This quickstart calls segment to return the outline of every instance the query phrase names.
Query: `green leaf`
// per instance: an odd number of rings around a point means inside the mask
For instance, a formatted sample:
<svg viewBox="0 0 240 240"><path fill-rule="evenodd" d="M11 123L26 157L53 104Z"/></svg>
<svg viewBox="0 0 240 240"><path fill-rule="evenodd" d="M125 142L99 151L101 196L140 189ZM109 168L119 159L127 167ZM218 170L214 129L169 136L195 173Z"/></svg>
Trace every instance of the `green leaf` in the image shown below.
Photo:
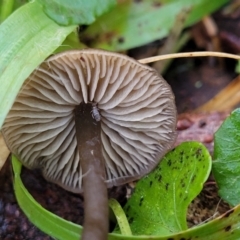
<svg viewBox="0 0 240 240"><path fill-rule="evenodd" d="M2 22L12 13L14 4L14 0L0 0L0 23Z"/></svg>
<svg viewBox="0 0 240 240"><path fill-rule="evenodd" d="M78 240L82 229L79 225L69 222L55 215L43 208L42 208L40 204L36 202L26 189L24 186L20 177L21 169L22 165L15 156L12 156L12 162L14 174L14 189L17 200L19 205L31 222L40 229L44 232L48 234L53 237L64 240L69 239L74 240Z"/></svg>
<svg viewBox="0 0 240 240"><path fill-rule="evenodd" d="M240 61L237 61L236 67L235 68L235 72L238 74L240 74Z"/></svg>
<svg viewBox="0 0 240 240"><path fill-rule="evenodd" d="M234 111L231 114L223 123L215 134L214 145L214 150L213 173L216 181L219 188L219 195L227 202L232 205L236 205L240 203L240 110L239 108Z"/></svg>
<svg viewBox="0 0 240 240"><path fill-rule="evenodd" d="M134 235L140 235L144 234L165 236L170 234L179 232L187 229L187 224L186 219L187 209L192 200L199 194L211 170L211 157L207 149L201 143L195 142L184 142L166 155L154 171L139 181L132 196L129 200L124 208Z"/></svg>
<svg viewBox="0 0 240 240"><path fill-rule="evenodd" d="M35 1L23 6L17 10L0 25L0 70L0 128L18 93L24 81L39 64L43 61L61 44L68 34L72 32L77 26L65 27L61 27L45 15L40 5Z"/></svg>
<svg viewBox="0 0 240 240"><path fill-rule="evenodd" d="M28 0L0 0L0 23L4 21L10 14L21 6L28 2Z"/></svg>
<svg viewBox="0 0 240 240"><path fill-rule="evenodd" d="M96 18L106 12L110 8L116 4L116 0L80 0L82 1L76 0L71 0L71 2L64 0L37 0L42 4L47 15L59 24L62 25L67 25L86 24L90 24L94 22Z"/></svg>
<svg viewBox="0 0 240 240"><path fill-rule="evenodd" d="M175 16L176 16L185 9L192 9L186 21L185 26L189 26L198 21L204 16L214 11L229 0L208 1L210 0L183 0L179 1L173 0L148 0L142 1L126 0L120 2L115 8L102 16L93 24L87 28L85 32L81 35L81 39L89 46L96 48L101 48L114 51L124 50L142 45L167 36L169 32L173 27L175 20Z"/></svg>

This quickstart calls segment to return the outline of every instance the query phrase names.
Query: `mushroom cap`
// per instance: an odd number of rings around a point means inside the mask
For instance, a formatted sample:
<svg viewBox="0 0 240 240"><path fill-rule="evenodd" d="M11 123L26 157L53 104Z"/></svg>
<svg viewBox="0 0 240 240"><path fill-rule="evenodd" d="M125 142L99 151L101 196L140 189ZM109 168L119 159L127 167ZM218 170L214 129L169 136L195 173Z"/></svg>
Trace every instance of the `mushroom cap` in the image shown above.
<svg viewBox="0 0 240 240"><path fill-rule="evenodd" d="M86 49L81 51L77 50L64 52L51 57L42 63L28 78L21 89L19 94L3 125L2 132L9 149L20 159L24 166L31 169L40 168L45 178L60 185L67 190L74 192L82 192L82 176L81 161L77 147L74 110L81 102L87 103L92 102L98 109L101 119L101 131L102 153L105 160L106 182L108 187L115 186L137 179L151 171L165 154L172 146L176 137L176 109L173 94L170 87L166 82L155 70L128 57L120 54L99 50Z"/></svg>

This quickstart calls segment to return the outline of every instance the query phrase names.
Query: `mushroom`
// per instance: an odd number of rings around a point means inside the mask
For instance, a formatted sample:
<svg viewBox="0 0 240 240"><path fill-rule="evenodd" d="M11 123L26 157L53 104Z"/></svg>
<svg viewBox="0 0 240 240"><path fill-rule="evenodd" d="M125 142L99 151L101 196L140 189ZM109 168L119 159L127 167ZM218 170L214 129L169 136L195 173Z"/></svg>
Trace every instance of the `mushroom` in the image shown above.
<svg viewBox="0 0 240 240"><path fill-rule="evenodd" d="M42 63L27 79L21 89L3 125L2 132L8 147L21 161L23 165L30 169L40 168L45 178L50 181L58 184L67 190L77 193L83 192L85 213L84 222L83 239L107 239L108 225L108 210L107 187L117 186L138 179L152 170L164 155L173 145L176 135L176 111L173 93L163 78L153 69L123 55L106 51L86 49L81 51L77 50L64 52L51 57Z"/></svg>

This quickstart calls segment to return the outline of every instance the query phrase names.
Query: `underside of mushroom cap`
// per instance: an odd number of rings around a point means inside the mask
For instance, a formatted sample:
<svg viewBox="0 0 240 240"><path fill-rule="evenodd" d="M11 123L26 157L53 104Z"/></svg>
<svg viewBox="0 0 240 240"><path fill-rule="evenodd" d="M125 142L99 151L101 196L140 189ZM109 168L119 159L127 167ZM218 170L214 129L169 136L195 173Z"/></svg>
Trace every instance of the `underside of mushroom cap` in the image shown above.
<svg viewBox="0 0 240 240"><path fill-rule="evenodd" d="M78 153L74 115L74 109L81 103L92 103L97 106L96 111L101 115L101 130L102 152L105 160L106 182L109 187L119 185L139 178L152 170L163 156L172 146L175 140L176 112L174 97L170 88L163 78L159 76L155 70L123 55L100 50L87 49L80 51L69 51L51 57L41 64L29 77L25 82L16 100L5 121L2 131L6 142L11 151L20 159L25 166L31 169L41 168L45 178L60 185L69 191L82 192L82 179L81 160Z"/></svg>

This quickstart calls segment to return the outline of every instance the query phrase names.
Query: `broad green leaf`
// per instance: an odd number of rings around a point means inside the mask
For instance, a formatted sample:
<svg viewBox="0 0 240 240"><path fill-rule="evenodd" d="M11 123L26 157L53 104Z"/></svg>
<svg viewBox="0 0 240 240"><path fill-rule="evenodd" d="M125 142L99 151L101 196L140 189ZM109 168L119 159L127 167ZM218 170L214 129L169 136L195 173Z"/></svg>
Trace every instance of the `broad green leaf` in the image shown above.
<svg viewBox="0 0 240 240"><path fill-rule="evenodd" d="M129 220L130 226L134 235L141 235L145 234L150 235L159 235L164 236L182 231L187 229L186 214L187 216L187 209L192 200L199 194L211 170L211 157L207 149L201 143L195 142L184 142L166 155L154 171L139 181L137 184L134 192L124 208L127 216Z"/></svg>
<svg viewBox="0 0 240 240"><path fill-rule="evenodd" d="M117 3L115 0L73 0L69 1L65 0L37 0L42 4L47 15L59 24L62 25L67 25L86 24L90 24L94 22L96 18L104 13Z"/></svg>
<svg viewBox="0 0 240 240"><path fill-rule="evenodd" d="M232 205L236 205L240 203L240 110L239 108L234 111L231 114L223 123L215 134L214 145L214 150L213 173L216 181L219 188L219 195L227 202Z"/></svg>
<svg viewBox="0 0 240 240"><path fill-rule="evenodd" d="M65 27L61 27L46 16L41 7L36 1L34 1L23 6L17 10L0 25L0 70L0 128L18 93L24 81L39 64L43 61L61 44L68 34L72 32L77 26Z"/></svg>
<svg viewBox="0 0 240 240"><path fill-rule="evenodd" d="M185 9L192 9L186 21L185 26L189 26L196 22L201 20L202 17L214 11L229 0L208 1L210 0L183 0L179 1L173 0L148 0L142 1L126 0L120 2L114 9L103 15L93 24L87 28L85 32L81 36L82 40L89 46L96 48L101 48L114 51L124 50L142 45L167 36L169 32L173 27L176 16Z"/></svg>
<svg viewBox="0 0 240 240"><path fill-rule="evenodd" d="M17 200L21 208L32 223L43 231L51 236L55 239L64 240L68 239L75 240L79 240L82 229L82 227L65 220L53 214L42 207L35 201L23 184L20 177L22 164L13 155L12 160L14 176L14 189ZM215 239L222 240L238 240L240 235L240 205L229 211L223 215L212 221L176 234L171 234L167 236L128 236L111 233L108 236L108 240L150 240L148 239L157 240L181 240L185 239L198 240L211 240Z"/></svg>

